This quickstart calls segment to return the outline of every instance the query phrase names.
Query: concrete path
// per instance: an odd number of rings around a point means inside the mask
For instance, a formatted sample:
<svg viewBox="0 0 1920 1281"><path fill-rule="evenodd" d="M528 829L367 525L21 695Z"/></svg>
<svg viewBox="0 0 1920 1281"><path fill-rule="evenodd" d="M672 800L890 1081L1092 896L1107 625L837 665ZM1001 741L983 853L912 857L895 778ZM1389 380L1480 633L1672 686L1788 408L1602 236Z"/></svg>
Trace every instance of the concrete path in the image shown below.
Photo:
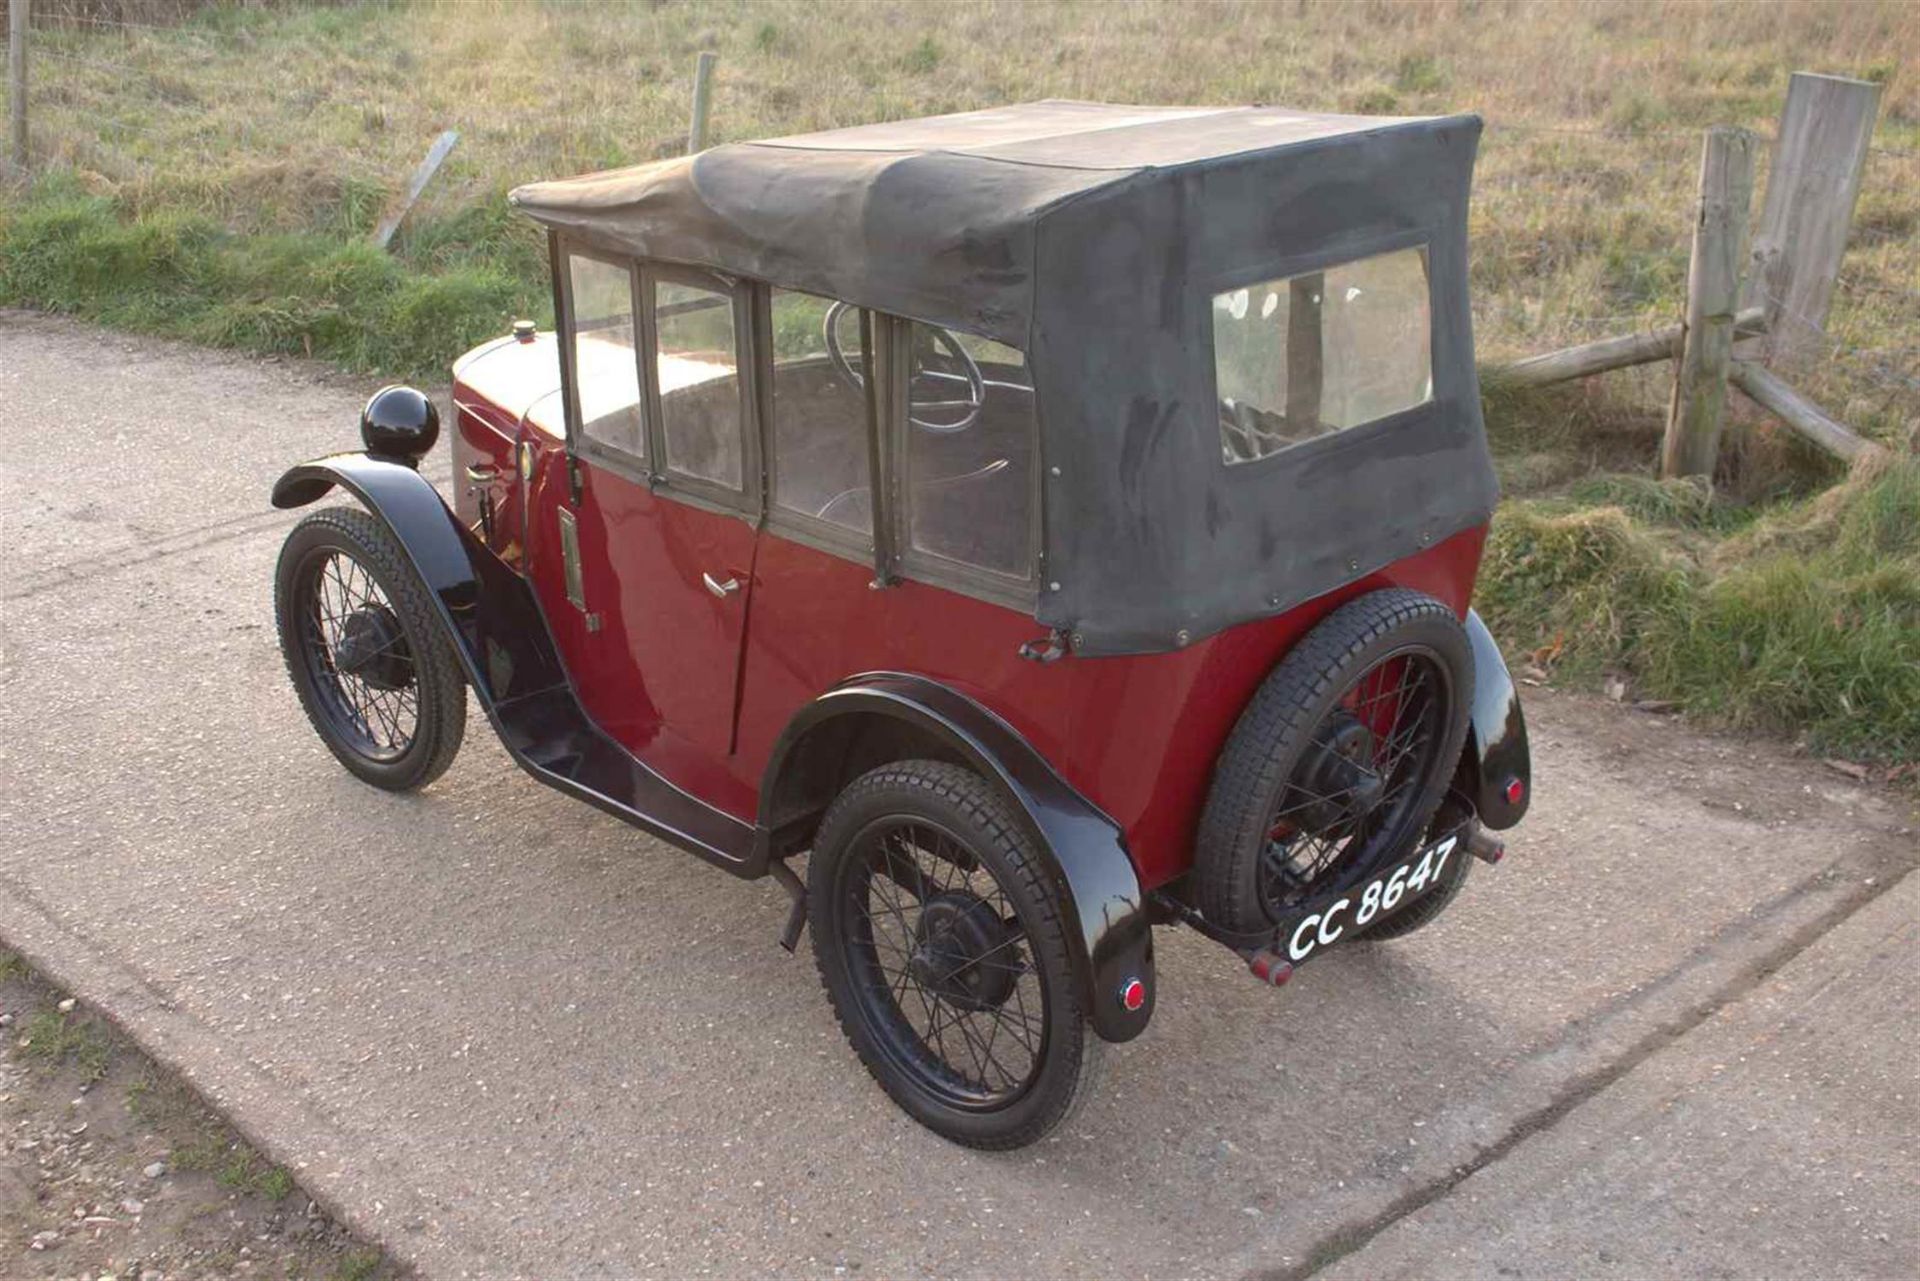
<svg viewBox="0 0 1920 1281"><path fill-rule="evenodd" d="M1699 737L1666 720L1530 690L1540 800L1502 867L1485 870L1444 922L1400 944L1328 957L1275 994L1190 932L1163 935L1161 1009L1148 1036L1110 1054L1104 1088L1071 1130L1028 1152L990 1157L949 1146L906 1121L871 1084L839 1036L809 963L774 946L786 901L771 885L740 883L536 785L511 765L477 717L456 768L426 794L396 799L353 782L314 739L286 682L271 632L270 569L290 516L266 508L268 485L286 463L351 444L365 382L0 312L0 397L16 444L0 467L0 751L0 938L107 1012L201 1089L343 1218L433 1276L842 1275L1038 1276L1595 1273L1914 1275L1914 1230L1913 890L1898 886L1919 860L1912 807L1769 746Z"/></svg>

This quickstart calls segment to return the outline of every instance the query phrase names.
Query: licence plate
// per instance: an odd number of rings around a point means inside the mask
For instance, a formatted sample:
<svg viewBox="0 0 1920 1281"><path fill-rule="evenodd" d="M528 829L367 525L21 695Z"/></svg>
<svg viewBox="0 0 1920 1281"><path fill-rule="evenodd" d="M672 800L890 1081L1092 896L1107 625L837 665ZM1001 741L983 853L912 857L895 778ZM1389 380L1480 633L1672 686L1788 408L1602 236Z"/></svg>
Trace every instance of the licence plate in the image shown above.
<svg viewBox="0 0 1920 1281"><path fill-rule="evenodd" d="M1366 928L1396 915L1440 886L1448 861L1465 856L1463 833L1457 832L1419 850L1366 881L1343 892L1326 894L1302 904L1278 923L1274 940L1288 962L1296 966L1334 945L1359 934Z"/></svg>

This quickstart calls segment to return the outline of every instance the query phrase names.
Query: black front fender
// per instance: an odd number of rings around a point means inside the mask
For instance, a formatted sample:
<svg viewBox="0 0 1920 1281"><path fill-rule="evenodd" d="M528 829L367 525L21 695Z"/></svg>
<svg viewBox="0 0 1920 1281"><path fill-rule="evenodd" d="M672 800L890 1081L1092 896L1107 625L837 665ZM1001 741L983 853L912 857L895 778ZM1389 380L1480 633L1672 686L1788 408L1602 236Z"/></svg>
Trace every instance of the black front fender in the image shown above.
<svg viewBox="0 0 1920 1281"><path fill-rule="evenodd" d="M532 587L465 528L428 480L407 464L359 453L345 453L292 467L273 487L273 505L291 509L314 502L337 486L346 489L389 528L431 595L452 648L476 696L511 757L535 778L742 876L760 876L766 868L752 827L680 791L600 730L578 701Z"/></svg>
<svg viewBox="0 0 1920 1281"><path fill-rule="evenodd" d="M1530 755L1524 718L1517 689L1494 638L1478 614L1470 609L1465 623L1474 659L1474 693L1469 735L1454 786L1472 802L1482 824L1491 829L1512 828L1525 814L1531 799ZM1517 799L1510 799L1510 791L1517 789Z"/></svg>
<svg viewBox="0 0 1920 1281"><path fill-rule="evenodd" d="M845 717L878 716L904 722L939 739L978 772L997 783L1030 822L1057 870L1083 997L1096 1033L1108 1041L1126 1041L1142 1032L1151 1018L1155 993L1151 932L1144 895L1119 825L1070 786L1018 732L980 704L937 682L903 673L873 673L853 678L797 712L777 743L765 771L761 790L763 827L782 818L782 797L792 794L792 783L821 768L823 761L809 758L825 737L815 732ZM1145 1002L1137 1012L1124 1009L1120 992L1133 977L1144 984Z"/></svg>
<svg viewBox="0 0 1920 1281"><path fill-rule="evenodd" d="M337 486L347 490L390 528L435 601L466 674L483 706L490 712L501 702L565 682L561 665L544 627L527 628L530 607L524 582L467 531L428 479L405 463L357 452L332 455L295 466L279 478L272 490L272 505L283 510L312 504Z"/></svg>

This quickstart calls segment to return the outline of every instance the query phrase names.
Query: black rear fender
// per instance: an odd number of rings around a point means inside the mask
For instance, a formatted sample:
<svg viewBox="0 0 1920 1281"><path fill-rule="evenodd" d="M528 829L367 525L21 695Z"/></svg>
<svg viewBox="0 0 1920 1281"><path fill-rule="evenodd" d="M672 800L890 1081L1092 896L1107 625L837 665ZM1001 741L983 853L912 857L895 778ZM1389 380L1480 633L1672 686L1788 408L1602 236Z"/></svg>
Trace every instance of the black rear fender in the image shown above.
<svg viewBox="0 0 1920 1281"><path fill-rule="evenodd" d="M1073 788L1007 723L963 694L924 678L888 672L856 676L797 712L776 745L762 778L761 827L780 854L805 841L837 790L864 769L909 753L962 763L998 785L1028 822L1057 872L1084 999L1096 1032L1108 1041L1127 1041L1143 1031L1151 1017L1155 991L1151 934L1143 891L1119 826ZM1147 1000L1137 1012L1124 1009L1119 994L1133 977L1143 982Z"/></svg>
<svg viewBox="0 0 1920 1281"><path fill-rule="evenodd" d="M1478 613L1469 609L1466 625L1474 660L1474 695L1468 737L1455 779L1454 789L1471 801L1482 824L1491 829L1512 828L1525 814L1531 799L1530 755L1524 719L1517 690L1496 642Z"/></svg>

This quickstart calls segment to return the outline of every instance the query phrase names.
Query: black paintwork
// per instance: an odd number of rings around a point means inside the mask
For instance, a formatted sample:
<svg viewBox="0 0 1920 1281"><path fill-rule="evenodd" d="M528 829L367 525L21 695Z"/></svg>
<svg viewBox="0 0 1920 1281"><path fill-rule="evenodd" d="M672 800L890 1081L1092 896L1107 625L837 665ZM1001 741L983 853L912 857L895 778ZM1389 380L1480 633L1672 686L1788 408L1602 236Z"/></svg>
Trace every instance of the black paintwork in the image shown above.
<svg viewBox="0 0 1920 1281"><path fill-rule="evenodd" d="M348 452L291 468L273 487L274 506L293 509L315 501L337 485L350 491L394 532L430 592L473 690L511 756L534 777L744 877L765 874L764 843L755 839L754 829L675 788L599 729L578 702L531 587L459 522L431 483L406 464Z"/></svg>
<svg viewBox="0 0 1920 1281"><path fill-rule="evenodd" d="M1061 778L1030 744L992 712L948 687L920 677L896 673L872 673L853 678L803 708L784 731L768 763L763 783L763 824L773 825L788 817L780 811L790 781L805 769L812 732L845 715L877 715L905 721L940 738L981 774L996 780L1021 808L1051 853L1061 874L1072 932L1083 943L1074 956L1095 1031L1108 1041L1127 1041L1142 1032L1151 1018L1155 996L1152 939L1145 898L1119 826ZM1117 998L1126 981L1137 976L1145 985L1148 999L1140 1011L1126 1012Z"/></svg>
<svg viewBox="0 0 1920 1281"><path fill-rule="evenodd" d="M343 486L389 526L430 592L467 678L510 755L535 778L744 877L788 870L774 864L776 810L756 829L705 805L667 782L599 729L578 702L531 587L459 522L429 481L404 462L346 452L289 469L273 487L276 508L300 508ZM1068 785L1018 733L980 705L937 683L902 674L878 673L855 678L800 710L777 744L765 775L769 811L794 779L819 765L808 732L850 713L879 713L935 734L986 776L997 779L1022 809L1055 857L1075 937L1083 942L1074 959L1094 1028L1105 1039L1122 1042L1140 1034L1151 1018L1155 996L1151 931L1141 888L1118 825ZM1123 984L1136 976L1146 984L1144 1008L1128 1013L1117 1000Z"/></svg>
<svg viewBox="0 0 1920 1281"><path fill-rule="evenodd" d="M437 441L440 429L438 411L429 397L414 388L402 385L390 385L379 390L371 397L363 411L360 424L361 438L368 451L377 456L412 463L425 456Z"/></svg>
<svg viewBox="0 0 1920 1281"><path fill-rule="evenodd" d="M1512 827L1524 816L1531 798L1530 753L1518 691L1494 639L1477 612L1470 610L1465 623L1474 656L1474 693L1469 734L1455 786L1471 799L1482 825L1497 830ZM1504 792L1509 781L1518 778L1525 788L1518 805L1509 803Z"/></svg>

